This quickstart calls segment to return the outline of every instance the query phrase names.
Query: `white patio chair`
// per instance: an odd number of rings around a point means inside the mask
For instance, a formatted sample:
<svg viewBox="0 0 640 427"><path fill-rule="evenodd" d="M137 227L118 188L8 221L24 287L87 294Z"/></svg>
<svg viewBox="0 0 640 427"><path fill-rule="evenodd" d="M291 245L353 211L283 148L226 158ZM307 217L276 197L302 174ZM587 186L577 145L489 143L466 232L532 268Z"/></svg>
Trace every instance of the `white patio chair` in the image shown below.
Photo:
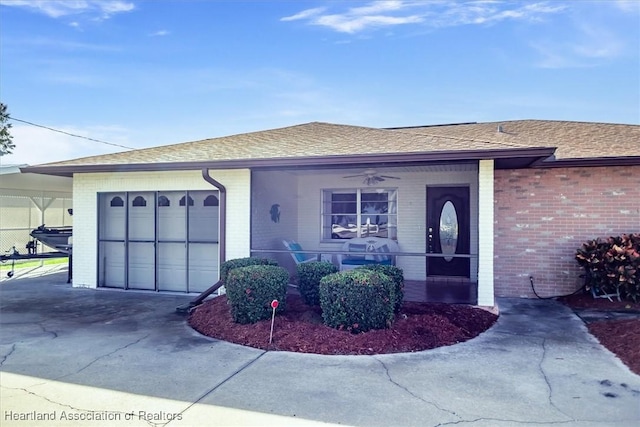
<svg viewBox="0 0 640 427"><path fill-rule="evenodd" d="M399 252L399 246L394 240L385 238L371 237L364 237L362 238L353 238L347 241L343 244L342 251L349 252L348 254L342 254L338 255L338 264L341 271L353 269L365 265L379 264L380 265L395 265L396 260L394 255L387 255L391 253Z"/></svg>

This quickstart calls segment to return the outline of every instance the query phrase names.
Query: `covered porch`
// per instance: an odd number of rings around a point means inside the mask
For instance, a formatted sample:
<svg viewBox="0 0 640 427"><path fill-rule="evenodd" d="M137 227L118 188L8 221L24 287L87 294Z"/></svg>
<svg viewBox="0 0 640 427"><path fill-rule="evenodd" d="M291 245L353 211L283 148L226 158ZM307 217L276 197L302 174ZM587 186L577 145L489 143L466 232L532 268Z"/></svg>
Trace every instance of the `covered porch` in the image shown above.
<svg viewBox="0 0 640 427"><path fill-rule="evenodd" d="M393 242L385 255L393 258L393 264L402 269L405 277L405 299L415 301L448 302L493 306L493 160L403 165L355 165L351 167L304 167L263 170L253 169L251 175L251 255L273 257L294 276L297 263L310 258L332 262L340 269L344 269L343 260L354 253L348 243L370 239ZM283 244L283 240L298 242L299 246L294 253ZM376 254L366 254L368 260L379 259Z"/></svg>

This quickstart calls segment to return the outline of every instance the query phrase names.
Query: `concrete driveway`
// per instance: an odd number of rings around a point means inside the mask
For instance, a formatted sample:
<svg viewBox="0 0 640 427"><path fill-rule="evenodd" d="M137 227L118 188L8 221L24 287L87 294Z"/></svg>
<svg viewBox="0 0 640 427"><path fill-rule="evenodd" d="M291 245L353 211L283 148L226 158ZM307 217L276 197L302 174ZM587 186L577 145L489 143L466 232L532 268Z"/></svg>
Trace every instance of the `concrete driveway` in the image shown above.
<svg viewBox="0 0 640 427"><path fill-rule="evenodd" d="M5 426L85 426L314 425L325 423L361 426L440 426L444 425L511 426L523 424L577 426L640 426L640 379L586 332L584 324L565 307L552 301L499 299L501 315L496 325L478 338L461 344L417 353L373 356L328 356L263 351L206 338L191 330L174 308L190 300L191 296L108 290L73 289L66 282L66 271L49 274L38 269L0 282L0 425Z"/></svg>

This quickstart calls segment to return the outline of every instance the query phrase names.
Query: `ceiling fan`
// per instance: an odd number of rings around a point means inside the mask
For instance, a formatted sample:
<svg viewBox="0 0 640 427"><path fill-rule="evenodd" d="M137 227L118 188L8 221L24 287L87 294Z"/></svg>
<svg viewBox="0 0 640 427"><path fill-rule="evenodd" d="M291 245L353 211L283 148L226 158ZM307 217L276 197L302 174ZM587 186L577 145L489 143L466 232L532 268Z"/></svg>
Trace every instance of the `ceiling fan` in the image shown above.
<svg viewBox="0 0 640 427"><path fill-rule="evenodd" d="M366 169L362 173L354 175L344 176L343 178L365 177L363 183L370 186L386 180L387 179L400 179L402 178L392 176L384 175L379 175L375 169Z"/></svg>

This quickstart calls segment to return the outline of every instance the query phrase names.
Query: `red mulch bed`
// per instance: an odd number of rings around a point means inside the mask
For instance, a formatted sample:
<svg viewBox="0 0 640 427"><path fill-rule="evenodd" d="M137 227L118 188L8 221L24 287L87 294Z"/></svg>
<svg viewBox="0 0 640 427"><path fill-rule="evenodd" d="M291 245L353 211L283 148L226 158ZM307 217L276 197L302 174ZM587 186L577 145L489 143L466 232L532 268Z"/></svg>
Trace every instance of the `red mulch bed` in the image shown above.
<svg viewBox="0 0 640 427"><path fill-rule="evenodd" d="M590 333L596 337L602 345L618 356L622 362L626 365L635 373L640 375L640 303L625 301L610 301L605 298L594 299L589 293L583 293L561 298L558 300L575 310L586 309L605 311L633 312L638 313L637 318L621 320L606 320L593 322L587 324Z"/></svg>
<svg viewBox="0 0 640 427"><path fill-rule="evenodd" d="M238 324L233 322L226 296L221 296L207 301L193 311L189 318L190 325L202 334L215 338L259 349L333 355L368 355L419 351L459 343L475 337L493 325L497 319L496 314L473 306L444 304L405 302L401 310L391 328L356 334L331 328L323 325L320 308L306 306L299 295L291 294L287 296L287 312L276 315L273 336L273 344L269 344L271 321L267 320L247 325Z"/></svg>

